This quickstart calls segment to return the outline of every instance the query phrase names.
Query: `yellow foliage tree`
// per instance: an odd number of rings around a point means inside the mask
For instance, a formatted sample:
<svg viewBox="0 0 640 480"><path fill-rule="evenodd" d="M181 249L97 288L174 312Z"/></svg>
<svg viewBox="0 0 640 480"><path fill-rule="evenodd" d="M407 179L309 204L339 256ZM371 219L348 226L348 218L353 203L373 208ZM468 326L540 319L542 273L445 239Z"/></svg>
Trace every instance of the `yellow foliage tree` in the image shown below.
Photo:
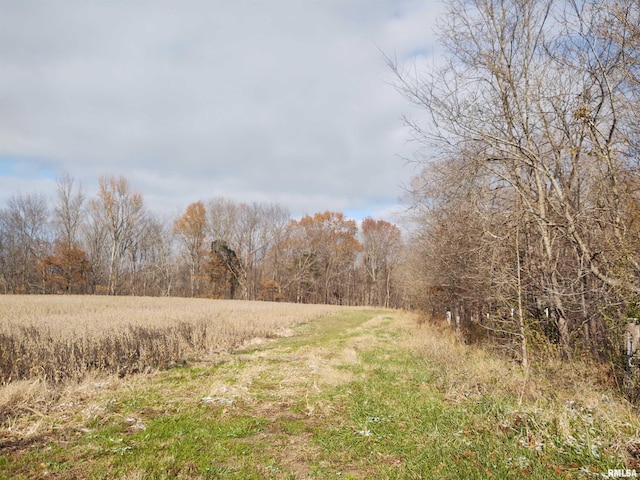
<svg viewBox="0 0 640 480"><path fill-rule="evenodd" d="M199 201L189 205L184 214L175 221L173 231L178 236L183 248L183 255L189 267L190 283L190 288L191 296L197 296L200 292L200 281L203 259L206 253L204 249L206 234L206 211L203 203Z"/></svg>

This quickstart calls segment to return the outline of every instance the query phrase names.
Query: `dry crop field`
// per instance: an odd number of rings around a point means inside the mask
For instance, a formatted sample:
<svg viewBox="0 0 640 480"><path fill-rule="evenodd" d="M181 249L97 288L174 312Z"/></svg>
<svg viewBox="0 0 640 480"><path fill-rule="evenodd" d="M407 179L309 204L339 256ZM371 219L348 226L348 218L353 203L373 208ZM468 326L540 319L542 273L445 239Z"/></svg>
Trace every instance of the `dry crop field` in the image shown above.
<svg viewBox="0 0 640 480"><path fill-rule="evenodd" d="M0 384L7 384L17 380L38 379L55 383L70 379L79 379L91 371L102 371L122 375L146 371L179 363L193 356L210 353L228 351L252 339L285 336L291 327L343 308L338 306L200 299L140 297L0 295Z"/></svg>

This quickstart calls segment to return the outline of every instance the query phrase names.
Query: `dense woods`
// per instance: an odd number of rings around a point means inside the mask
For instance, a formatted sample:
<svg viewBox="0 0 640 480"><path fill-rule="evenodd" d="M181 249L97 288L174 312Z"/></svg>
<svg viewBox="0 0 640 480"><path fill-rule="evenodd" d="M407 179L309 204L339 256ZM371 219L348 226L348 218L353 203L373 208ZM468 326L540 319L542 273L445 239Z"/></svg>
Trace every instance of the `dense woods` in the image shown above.
<svg viewBox="0 0 640 480"><path fill-rule="evenodd" d="M408 199L414 204L416 289L429 293L421 297L421 307L439 316L450 310L452 318L471 329L482 324L483 331L527 363L527 338L552 340L563 359L579 354L612 358L619 353L627 322L637 317L640 288L639 184L640 46L640 3L635 0L617 0L590 2L472 0L451 2L439 25L439 38L446 60L438 67L425 72L406 68L391 58L388 63L397 75L398 89L427 115L408 121L421 150L422 173L415 178Z"/></svg>
<svg viewBox="0 0 640 480"><path fill-rule="evenodd" d="M0 212L0 285L3 293L179 296L357 305L400 306L406 303L398 278L402 241L399 228L389 222L367 218L360 225L337 212L326 212L295 219L280 205L239 203L223 198L195 202L174 220L161 221L148 210L142 193L134 191L125 177L105 177L98 180L98 192L94 198L87 198L81 185L68 175L58 179L56 198L50 199L40 194L14 194Z"/></svg>

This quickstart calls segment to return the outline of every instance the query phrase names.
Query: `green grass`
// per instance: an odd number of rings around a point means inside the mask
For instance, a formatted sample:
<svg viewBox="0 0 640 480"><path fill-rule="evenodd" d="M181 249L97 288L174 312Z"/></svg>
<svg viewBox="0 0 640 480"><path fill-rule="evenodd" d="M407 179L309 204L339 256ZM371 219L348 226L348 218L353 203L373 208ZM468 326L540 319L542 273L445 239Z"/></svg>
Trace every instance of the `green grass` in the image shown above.
<svg viewBox="0 0 640 480"><path fill-rule="evenodd" d="M307 478L476 479L537 479L596 478L611 468L629 468L621 444L639 434L638 421L613 417L620 407L607 412L575 402L566 402L556 393L525 398L504 386L503 377L520 375L511 369L493 376L480 377L468 362L478 361L462 346L455 369L447 363L452 357L410 347L406 338L426 332L415 329L407 331L398 326L399 312L355 310L327 317L299 327L297 335L235 353L227 363L174 368L105 398L94 399L104 414L87 419L81 429L63 424L45 440L0 454L0 479L39 478L109 478L284 479Z"/></svg>
<svg viewBox="0 0 640 480"><path fill-rule="evenodd" d="M616 459L608 459L601 453L599 459L593 456L587 435L589 421L577 421L574 426L577 445L572 446L558 439L558 444L539 446L529 444L527 437L527 425L518 425L519 411L513 399L487 396L451 405L444 400L442 392L425 383L425 375L419 362L401 355L385 360L384 364L373 363L375 358L384 356L389 350L379 350L368 355L373 367L366 380L345 387L347 422L335 428L321 428L316 431L317 437L327 455L333 452L349 452L349 462L357 466L356 470L374 472L380 478L465 478L474 479L497 478L566 478L568 472L575 478L587 475L585 471L602 472L619 464Z"/></svg>

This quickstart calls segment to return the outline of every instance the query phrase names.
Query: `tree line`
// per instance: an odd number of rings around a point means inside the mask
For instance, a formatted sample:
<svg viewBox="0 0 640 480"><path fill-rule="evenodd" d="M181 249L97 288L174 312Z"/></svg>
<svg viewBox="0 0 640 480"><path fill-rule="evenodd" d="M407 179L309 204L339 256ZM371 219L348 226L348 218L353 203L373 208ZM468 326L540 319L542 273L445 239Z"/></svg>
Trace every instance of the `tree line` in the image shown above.
<svg viewBox="0 0 640 480"><path fill-rule="evenodd" d="M279 205L261 203L245 204L222 198L192 203L175 219L162 221L147 209L142 193L134 191L125 177L99 178L98 194L88 199L82 187L73 177L66 175L58 180L55 199L37 193L12 195L0 213L0 288L3 293L42 294L82 294L180 296L359 305L399 306L406 302L398 279L403 244L399 228L389 222L367 218L359 224L337 212L323 212L293 220L287 209Z"/></svg>
<svg viewBox="0 0 640 480"><path fill-rule="evenodd" d="M626 324L640 318L640 178L638 174L640 147L640 4L637 0L567 1L545 0L453 0L438 25L439 44L445 60L431 69L406 68L394 59L388 59L402 94L426 115L406 120L422 150L417 158L423 169L413 180L407 200L413 204L415 227L414 245L416 289L422 292L421 308L441 317L447 312L469 330L477 329L528 363L528 340L539 338L553 342L564 359L577 354L611 358L619 354Z"/></svg>

